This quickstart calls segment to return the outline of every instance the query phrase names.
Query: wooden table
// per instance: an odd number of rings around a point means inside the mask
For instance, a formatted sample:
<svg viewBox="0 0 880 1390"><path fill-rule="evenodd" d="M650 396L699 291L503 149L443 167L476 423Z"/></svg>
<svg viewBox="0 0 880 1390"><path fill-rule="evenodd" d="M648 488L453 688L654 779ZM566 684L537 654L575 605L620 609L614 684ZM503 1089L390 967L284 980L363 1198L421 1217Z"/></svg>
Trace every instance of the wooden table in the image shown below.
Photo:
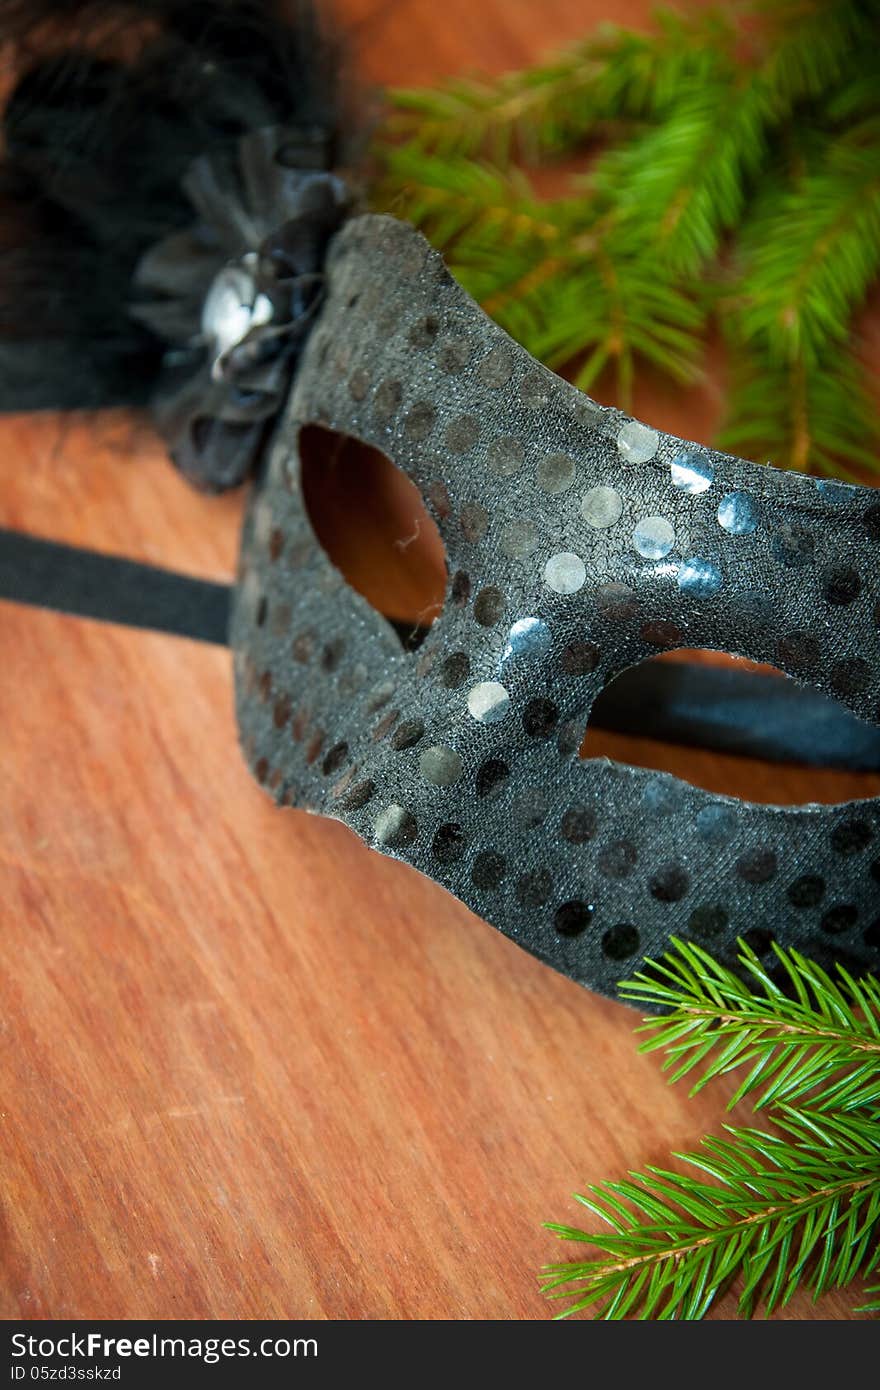
<svg viewBox="0 0 880 1390"><path fill-rule="evenodd" d="M0 1312L7 1317L546 1318L535 1273L567 1251L540 1227L544 1219L578 1220L569 1193L691 1144L721 1120L725 1093L717 1087L694 1101L662 1081L657 1060L636 1055L632 1011L590 995L528 957L432 883L368 850L342 826L272 806L248 775L237 751L227 651L3 604L0 608L0 719L3 731L0 882L4 951L0 988L2 1196ZM232 574L242 497L208 500L191 493L168 466L156 441L112 414L96 420L6 419L0 437L2 525L219 578ZM358 61L376 79L412 83L462 69L508 68L581 33L610 6L578 0L399 0L350 0ZM773 799L806 799L803 775L684 752L675 765L697 780ZM718 382L687 396L646 380L636 410L689 437L709 437L719 402ZM823 1300L822 1317L848 1318L859 1297L855 1291ZM859 793L849 779L827 777L818 792L831 801ZM616 740L613 752L650 763L659 750ZM646 4L615 4L616 17L644 19ZM805 1297L786 1316L815 1316ZM715 1315L733 1315L729 1297Z"/></svg>

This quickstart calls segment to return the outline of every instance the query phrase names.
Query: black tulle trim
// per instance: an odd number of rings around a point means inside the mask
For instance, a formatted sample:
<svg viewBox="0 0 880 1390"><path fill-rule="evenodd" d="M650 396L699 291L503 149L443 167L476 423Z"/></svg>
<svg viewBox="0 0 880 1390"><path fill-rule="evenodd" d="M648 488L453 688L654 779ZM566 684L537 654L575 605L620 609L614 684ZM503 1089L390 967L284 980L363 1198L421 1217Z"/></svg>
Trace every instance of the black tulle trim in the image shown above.
<svg viewBox="0 0 880 1390"><path fill-rule="evenodd" d="M323 133L332 160L344 158L353 127L347 116L338 48L304 0L138 0L134 3L86 3L82 0L0 0L0 41L17 51L18 78L7 103L4 120L5 156L0 172L0 410L144 404L151 396L166 344L128 313L133 272L147 248L192 220L192 209L181 188L182 175L196 157L224 150L249 131L277 125L298 126Z"/></svg>

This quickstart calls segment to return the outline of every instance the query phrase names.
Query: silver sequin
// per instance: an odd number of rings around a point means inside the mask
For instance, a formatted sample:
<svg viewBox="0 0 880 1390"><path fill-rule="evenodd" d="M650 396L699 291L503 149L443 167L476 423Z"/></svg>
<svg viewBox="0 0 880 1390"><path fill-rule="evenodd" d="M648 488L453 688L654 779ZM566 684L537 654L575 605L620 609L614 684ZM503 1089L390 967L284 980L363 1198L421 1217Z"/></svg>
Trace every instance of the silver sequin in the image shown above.
<svg viewBox="0 0 880 1390"><path fill-rule="evenodd" d="M586 581L586 570L583 560L577 555L571 552L561 552L551 557L544 568L544 581L547 587L559 594L569 595L579 591Z"/></svg>
<svg viewBox="0 0 880 1390"><path fill-rule="evenodd" d="M835 505L843 505L853 500L857 490L854 486L832 479L817 479L816 484L816 489L825 501Z"/></svg>
<svg viewBox="0 0 880 1390"><path fill-rule="evenodd" d="M696 818L696 830L701 839L710 844L718 846L729 842L737 830L738 818L734 809L730 806L723 803L713 803L702 808Z"/></svg>
<svg viewBox="0 0 880 1390"><path fill-rule="evenodd" d="M488 447L486 457L486 464L490 471L500 477L510 477L515 475L523 465L525 455L523 446L520 440L511 436L502 436L492 440Z"/></svg>
<svg viewBox="0 0 880 1390"><path fill-rule="evenodd" d="M522 558L531 554L536 548L538 544L538 529L535 523L529 518L521 518L508 523L502 528L499 539L499 548L504 555L510 558Z"/></svg>
<svg viewBox="0 0 880 1390"><path fill-rule="evenodd" d="M476 685L468 692L467 703L469 712L474 719L485 724L491 724L499 722L507 715L510 704L510 697L505 687L497 681L486 681Z"/></svg>
<svg viewBox="0 0 880 1390"><path fill-rule="evenodd" d="M621 495L612 487L600 485L589 490L583 497L581 504L582 515L589 525L596 529L603 529L613 526L620 519L623 505Z"/></svg>
<svg viewBox="0 0 880 1390"><path fill-rule="evenodd" d="M633 420L625 423L620 429L617 436L617 446L621 455L626 462L633 464L648 462L656 455L659 445L659 435L657 431L637 421Z"/></svg>
<svg viewBox="0 0 880 1390"><path fill-rule="evenodd" d="M457 751L447 746L437 745L425 749L420 756L420 768L423 778L428 782L438 786L449 786L458 781L462 773L463 767L461 756Z"/></svg>
<svg viewBox="0 0 880 1390"><path fill-rule="evenodd" d="M665 517L653 516L640 519L633 533L633 544L637 553L645 559L658 560L665 558L673 548L675 543L675 535L673 527Z"/></svg>
<svg viewBox="0 0 880 1390"><path fill-rule="evenodd" d="M675 456L670 467L671 482L677 488L690 495L702 494L712 486L715 474L714 469L705 456L695 452L684 450Z"/></svg>
<svg viewBox="0 0 880 1390"><path fill-rule="evenodd" d="M681 797L681 787L675 783L668 774L661 774L650 779L644 786L642 792L642 804L646 812L653 814L667 814L673 811Z"/></svg>
<svg viewBox="0 0 880 1390"><path fill-rule="evenodd" d="M376 840L382 845L392 845L402 840L406 841L412 838L411 830L412 816L406 809L398 803L391 803L379 813L374 822L373 829Z"/></svg>
<svg viewBox="0 0 880 1390"><path fill-rule="evenodd" d="M507 661L513 658L532 658L542 655L548 651L552 642L550 630L544 622L536 617L529 617L516 621L510 628L501 661Z"/></svg>
<svg viewBox="0 0 880 1390"><path fill-rule="evenodd" d="M692 557L681 564L678 575L678 586L681 592L691 597L704 598L714 596L722 587L722 577L718 566L707 560L697 557Z"/></svg>
<svg viewBox="0 0 880 1390"><path fill-rule="evenodd" d="M570 487L574 480L575 472L575 463L568 455L561 453L544 455L538 466L536 480L539 487L550 495L559 495Z"/></svg>
<svg viewBox="0 0 880 1390"><path fill-rule="evenodd" d="M718 522L722 529L733 535L745 535L754 532L760 518L760 508L756 498L745 492L738 491L727 494L719 504L717 516Z"/></svg>

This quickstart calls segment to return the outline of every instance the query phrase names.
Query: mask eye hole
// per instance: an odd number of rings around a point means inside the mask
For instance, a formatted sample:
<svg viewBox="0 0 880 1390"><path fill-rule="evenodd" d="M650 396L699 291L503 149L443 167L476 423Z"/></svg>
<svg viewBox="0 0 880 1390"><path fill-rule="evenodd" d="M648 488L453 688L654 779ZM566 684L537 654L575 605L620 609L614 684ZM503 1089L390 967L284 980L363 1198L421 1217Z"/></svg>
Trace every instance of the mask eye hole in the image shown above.
<svg viewBox="0 0 880 1390"><path fill-rule="evenodd" d="M317 425L307 425L300 430L299 445L303 499L313 530L324 551L351 587L394 627L407 651L416 648L443 609L447 577L446 553L440 534L415 485L384 453L354 438Z"/></svg>
<svg viewBox="0 0 880 1390"><path fill-rule="evenodd" d="M780 670L716 652L683 650L652 657L612 679L594 704L579 756L590 759L605 757L622 764L670 773L705 790L760 804L781 805L836 804L880 796L880 733L857 719L828 696L805 690ZM791 754L803 753L799 760L777 761L784 739L792 740ZM746 752L719 751L719 745L732 736ZM724 686L727 675L739 680L749 675L748 689ZM809 765L808 755L825 762L825 766ZM697 682L688 689L689 671ZM841 765L848 755L854 766Z"/></svg>

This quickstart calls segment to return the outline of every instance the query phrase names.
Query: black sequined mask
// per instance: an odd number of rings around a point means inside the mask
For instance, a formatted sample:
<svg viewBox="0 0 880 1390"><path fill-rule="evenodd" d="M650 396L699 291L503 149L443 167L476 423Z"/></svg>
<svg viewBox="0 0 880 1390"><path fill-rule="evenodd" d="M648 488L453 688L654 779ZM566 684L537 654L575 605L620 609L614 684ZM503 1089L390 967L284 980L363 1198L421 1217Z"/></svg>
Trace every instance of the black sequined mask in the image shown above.
<svg viewBox="0 0 880 1390"><path fill-rule="evenodd" d="M278 801L342 819L368 843L428 874L527 950L594 989L611 993L643 955L660 955L673 934L698 937L726 955L738 936L758 929L810 955L876 969L880 958L880 800L787 809L749 804L698 789L671 776L578 756L593 703L612 677L662 650L709 647L773 664L875 727L880 721L880 500L871 490L776 471L675 439L594 402L534 361L469 300L418 232L387 217L352 219L331 243L322 309L305 347L246 519L232 627L238 715L245 751L256 776ZM299 444L303 428L318 425L382 450L415 483L445 543L449 575L446 605L418 651L405 651L389 624L345 582L315 537L303 499Z"/></svg>

